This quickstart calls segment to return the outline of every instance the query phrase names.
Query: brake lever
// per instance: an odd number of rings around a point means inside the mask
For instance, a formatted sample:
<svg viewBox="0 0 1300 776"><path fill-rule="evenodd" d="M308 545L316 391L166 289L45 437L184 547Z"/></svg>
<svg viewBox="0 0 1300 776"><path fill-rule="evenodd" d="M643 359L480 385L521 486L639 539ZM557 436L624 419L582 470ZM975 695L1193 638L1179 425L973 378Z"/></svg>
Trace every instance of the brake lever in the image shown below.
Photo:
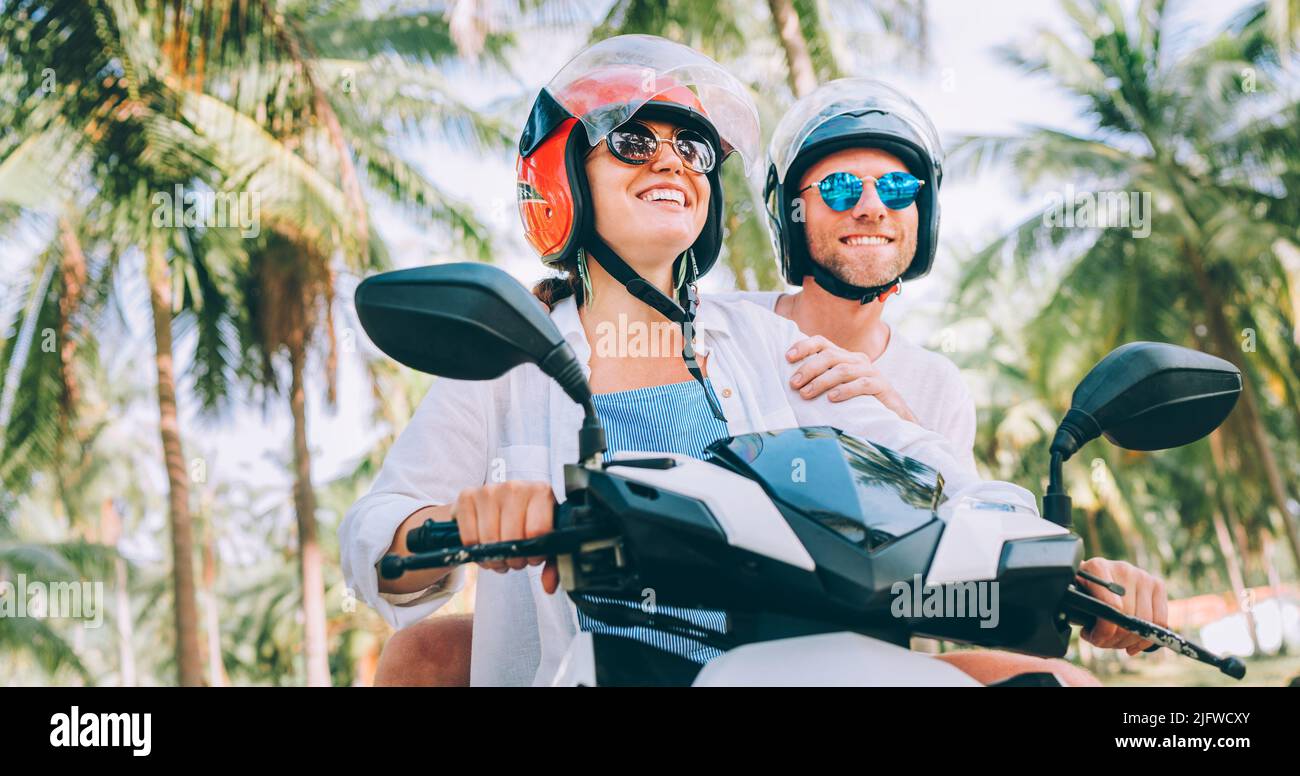
<svg viewBox="0 0 1300 776"><path fill-rule="evenodd" d="M1103 579L1081 569L1075 571L1079 577L1098 585L1108 590L1118 596L1123 597L1126 593L1126 589L1117 583ZM1145 653L1151 653L1157 651L1161 648L1161 644L1153 644L1142 651ZM1087 627L1091 627L1090 623Z"/></svg>
<svg viewBox="0 0 1300 776"><path fill-rule="evenodd" d="M1238 658L1231 656L1221 657L1190 641L1173 631L1142 619L1128 615L1095 598L1071 584L1066 589L1062 609L1072 622L1090 629L1098 618L1109 621L1154 643L1147 651L1165 647L1181 655L1218 668L1222 673L1239 680L1245 677L1246 667Z"/></svg>
<svg viewBox="0 0 1300 776"><path fill-rule="evenodd" d="M1126 594L1126 589L1117 583L1103 579L1081 569L1078 569L1075 574L1086 580L1094 583L1121 597Z"/></svg>

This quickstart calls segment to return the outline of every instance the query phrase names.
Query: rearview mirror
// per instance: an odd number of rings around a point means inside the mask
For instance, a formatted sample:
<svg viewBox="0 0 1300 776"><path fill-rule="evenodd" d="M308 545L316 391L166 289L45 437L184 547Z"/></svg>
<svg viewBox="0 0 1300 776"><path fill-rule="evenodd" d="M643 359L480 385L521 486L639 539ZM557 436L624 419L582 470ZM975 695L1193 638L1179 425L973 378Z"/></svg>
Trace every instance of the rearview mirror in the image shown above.
<svg viewBox="0 0 1300 776"><path fill-rule="evenodd" d="M534 363L559 382L574 401L584 405L590 402L590 390L575 355L545 311L543 305L509 274L493 266L476 263L453 263L386 272L366 279L356 288L355 301L359 319L368 336L383 352L406 366L425 373L464 380L490 380L523 363Z"/></svg>
<svg viewBox="0 0 1300 776"><path fill-rule="evenodd" d="M1243 386L1240 371L1228 361L1194 350L1165 343L1133 342L1115 349L1097 364L1074 390L1071 408L1058 428L1051 450L1067 459L1088 441L1103 433L1110 442L1126 449L1148 451L1182 446L1206 436L1223 422L1234 407Z"/></svg>

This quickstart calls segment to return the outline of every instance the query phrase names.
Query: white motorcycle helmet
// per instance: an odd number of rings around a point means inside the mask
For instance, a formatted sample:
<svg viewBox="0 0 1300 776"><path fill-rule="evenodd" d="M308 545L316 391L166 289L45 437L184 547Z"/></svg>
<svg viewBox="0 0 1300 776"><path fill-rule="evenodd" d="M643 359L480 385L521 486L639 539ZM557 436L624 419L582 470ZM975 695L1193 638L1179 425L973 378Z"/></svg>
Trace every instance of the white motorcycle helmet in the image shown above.
<svg viewBox="0 0 1300 776"><path fill-rule="evenodd" d="M929 272L936 252L940 213L938 195L942 177L943 152L936 129L923 110L913 100L885 82L864 78L847 78L828 82L796 103L777 126L770 143L768 174L764 194L768 205L769 227L784 278L792 285L802 285L806 276L814 275L822 287L844 298L870 302L902 281L921 277ZM809 254L802 222L793 217L799 181L810 166L831 153L854 147L880 148L898 157L912 175L924 182L915 198L919 214L917 245L913 259L900 277L878 287L859 287L841 281L813 262Z"/></svg>

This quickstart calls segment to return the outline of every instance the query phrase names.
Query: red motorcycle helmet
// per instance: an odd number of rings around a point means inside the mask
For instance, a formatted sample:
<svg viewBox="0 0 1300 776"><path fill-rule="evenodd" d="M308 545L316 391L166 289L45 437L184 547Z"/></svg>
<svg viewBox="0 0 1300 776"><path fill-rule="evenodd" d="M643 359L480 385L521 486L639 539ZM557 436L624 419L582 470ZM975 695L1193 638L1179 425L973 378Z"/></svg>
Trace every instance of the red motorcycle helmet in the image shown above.
<svg viewBox="0 0 1300 776"><path fill-rule="evenodd" d="M758 114L746 88L714 61L692 49L655 36L627 35L607 39L581 52L538 94L520 140L517 164L517 198L527 240L548 266L559 267L568 262L594 233L594 221L584 163L587 153L615 128L632 118L666 121L700 131L718 149L719 163L707 174L712 192L705 226L692 247L699 276L711 269L721 252L723 209L721 162L733 152L739 152L751 176L757 163L759 139Z"/></svg>

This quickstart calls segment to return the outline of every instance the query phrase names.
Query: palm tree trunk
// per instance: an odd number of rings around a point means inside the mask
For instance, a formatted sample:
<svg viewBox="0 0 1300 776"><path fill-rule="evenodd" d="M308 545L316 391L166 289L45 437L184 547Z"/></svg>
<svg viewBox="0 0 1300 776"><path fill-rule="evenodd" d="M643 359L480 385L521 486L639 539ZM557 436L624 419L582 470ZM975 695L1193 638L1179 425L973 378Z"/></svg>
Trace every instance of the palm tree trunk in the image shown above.
<svg viewBox="0 0 1300 776"><path fill-rule="evenodd" d="M100 539L106 545L120 550L114 559L114 581L115 621L119 658L119 686L130 687L136 686L136 677L133 644L133 624L128 585L128 571L126 562L120 554L121 517L112 498L105 498L101 503L101 516Z"/></svg>
<svg viewBox="0 0 1300 776"><path fill-rule="evenodd" d="M303 382L306 355L304 342L299 338L289 346L292 379L290 397L294 428L295 507L297 516L303 608L305 621L305 652L308 686L330 686L322 562L315 515L315 500L311 481L310 456L307 441L305 405L305 390Z"/></svg>
<svg viewBox="0 0 1300 776"><path fill-rule="evenodd" d="M76 355L76 341L72 334L72 319L82 301L86 279L86 260L78 238L68 218L64 216L58 219L59 237L62 249L60 268L62 289L59 301L59 326L60 370L63 392L63 414L61 420L66 435L68 421L80 398L79 388L73 367Z"/></svg>
<svg viewBox="0 0 1300 776"><path fill-rule="evenodd" d="M203 682L198 633L198 613L193 566L193 541L185 464L181 444L173 363L171 321L171 285L162 238L154 235L146 259L155 337L155 363L157 372L160 431L169 486L169 514L172 534L175 653L179 684L183 686L201 686Z"/></svg>
<svg viewBox="0 0 1300 776"><path fill-rule="evenodd" d="M355 237L359 257L365 257L369 251L369 228L368 215L358 175L338 118L328 99L326 92L318 82L311 64L305 56L299 39L289 27L282 15L273 8L270 0L259 0L265 19L270 21L277 40L293 62L298 73L305 81L313 97L313 112L325 129L338 159L340 176L344 194L353 212L352 233Z"/></svg>
<svg viewBox="0 0 1300 776"><path fill-rule="evenodd" d="M1258 626L1248 597L1247 588L1232 539L1221 510L1215 509L1213 513L1215 532L1225 563L1237 608L1244 614L1250 638L1256 655L1262 654L1258 634Z"/></svg>
<svg viewBox="0 0 1300 776"><path fill-rule="evenodd" d="M1275 561L1275 545L1271 536L1266 531L1261 538L1262 548L1261 557L1269 587L1272 597L1279 597L1283 595L1283 586Z"/></svg>
<svg viewBox="0 0 1300 776"><path fill-rule="evenodd" d="M800 98L814 90L818 85L807 43L802 33L798 14L791 0L768 0L768 2L776 32L786 56L789 83L796 98Z"/></svg>
<svg viewBox="0 0 1300 776"><path fill-rule="evenodd" d="M61 439L80 442L73 421L81 397L75 367L77 343L74 331L73 319L82 303L86 281L86 259L72 224L66 216L58 218L58 234L61 250L59 263L60 283L58 306L58 329L59 371L62 393L58 421ZM75 510L68 501L71 495L67 483L70 468L75 468L75 463L70 465L61 454L54 464L52 474L56 482L59 496L69 517L75 515Z"/></svg>
<svg viewBox="0 0 1300 776"><path fill-rule="evenodd" d="M228 677L225 672L222 657L220 634L220 621L216 585L217 568L212 525L212 509L206 505L203 511L203 539L201 553L202 596L204 606L208 677L209 685L215 687L229 686Z"/></svg>
<svg viewBox="0 0 1300 776"><path fill-rule="evenodd" d="M120 666L119 671L120 687L136 687L136 674L133 644L133 626L128 585L127 565L124 559L119 556L114 560L116 625Z"/></svg>
<svg viewBox="0 0 1300 776"><path fill-rule="evenodd" d="M1200 253L1184 242L1183 251L1202 296L1209 321L1210 334L1217 347L1217 355L1230 361L1241 370L1243 387L1241 400L1242 422L1247 430L1248 442L1253 448L1264 471L1271 498L1280 515L1289 544L1298 568L1300 568L1300 537L1289 509L1287 491L1261 419L1252 382L1241 355L1241 350L1231 332L1219 293L1207 274Z"/></svg>
<svg viewBox="0 0 1300 776"><path fill-rule="evenodd" d="M1235 545L1238 549L1241 560L1242 573L1247 587L1249 587L1253 568L1258 565L1258 553L1252 551L1250 540L1244 521L1242 520L1233 503L1229 502L1225 514Z"/></svg>

